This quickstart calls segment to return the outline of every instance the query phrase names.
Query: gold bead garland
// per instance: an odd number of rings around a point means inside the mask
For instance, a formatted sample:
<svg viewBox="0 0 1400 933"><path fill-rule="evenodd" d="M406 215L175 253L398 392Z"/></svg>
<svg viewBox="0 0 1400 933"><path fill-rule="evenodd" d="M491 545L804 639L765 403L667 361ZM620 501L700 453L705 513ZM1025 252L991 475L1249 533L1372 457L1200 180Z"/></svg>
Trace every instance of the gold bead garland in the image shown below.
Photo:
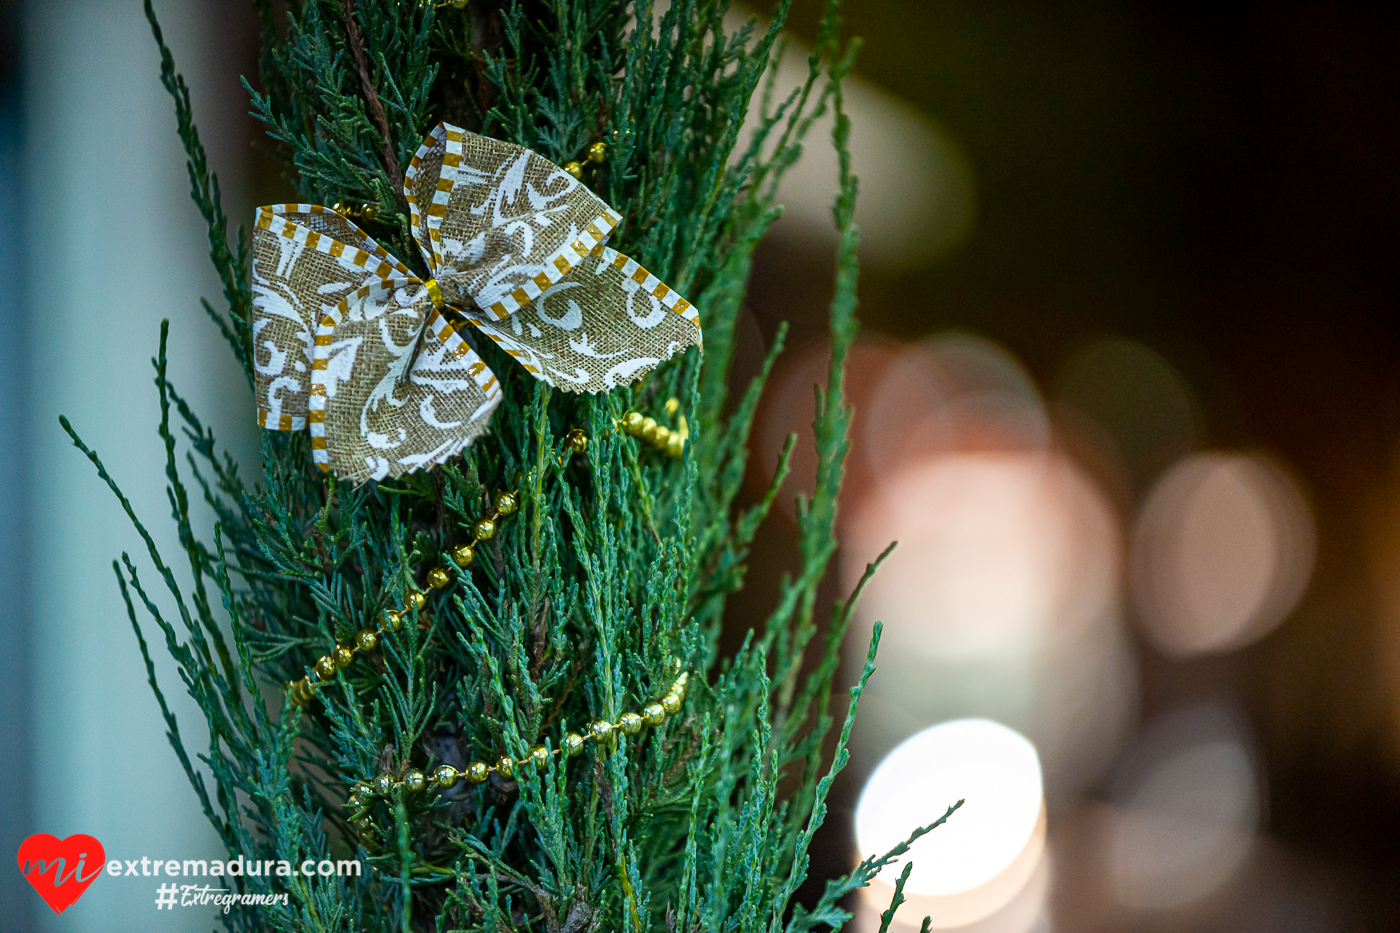
<svg viewBox="0 0 1400 933"><path fill-rule="evenodd" d="M569 161L563 164L562 168L575 179L581 180L585 165L599 165L605 161L608 149L607 142L599 141L591 145L588 150L583 163L576 161Z"/></svg>
<svg viewBox="0 0 1400 933"><path fill-rule="evenodd" d="M677 428L673 430L661 424L654 418L633 410L627 412L615 423L618 430L625 434L646 442L659 451L675 459L680 459L689 436L688 424L683 414L679 416ZM664 406L668 415L675 415L679 408L679 400L671 397Z"/></svg>
<svg viewBox="0 0 1400 933"><path fill-rule="evenodd" d="M357 206L343 202L336 202L332 207L332 211L347 219L352 220L374 221L377 217L379 206L371 204L361 204Z"/></svg>
<svg viewBox="0 0 1400 933"><path fill-rule="evenodd" d="M680 710L686 695L689 673L683 671L659 700L646 704L641 713L627 711L614 722L600 719L591 723L582 733L567 733L559 748L550 749L543 745L534 745L525 758L502 757L494 764L473 760L460 770L449 764L440 764L430 770L431 780L419 768L408 769L400 779L386 772L369 781L361 781L354 786L346 805L351 822L361 827L369 821L368 810L373 797L389 798L398 787L414 794L423 791L430 783L442 790L449 790L463 781L476 786L485 783L493 772L508 780L530 767L541 771L555 754L570 758L580 755L589 741L602 745L610 743L618 732L635 736L645 726L656 727Z"/></svg>
<svg viewBox="0 0 1400 933"><path fill-rule="evenodd" d="M402 610L391 609L384 611L384 621L376 627L360 629L350 643L336 645L331 654L318 659L307 676L288 684L287 693L294 704L305 705L314 697L316 686L332 679L338 671L349 667L358 652L375 651L382 636L391 631L400 631L407 613L421 613L427 606L427 597L422 591L410 590L404 596ZM495 537L500 519L518 512L518 499L516 493L502 491L495 496L493 512L474 523L472 542L458 546L452 550L453 561L464 570L474 562L476 543ZM441 567L434 567L427 572L426 581L430 590L444 590L451 585L453 577Z"/></svg>
<svg viewBox="0 0 1400 933"><path fill-rule="evenodd" d="M381 637L391 631L401 631L406 614L422 612L427 603L426 594L415 590L405 593L403 609L385 609L383 622L377 627L360 629L350 644L338 644L329 655L318 659L309 675L287 685L288 696L296 705L305 705L314 697L317 686L333 678L338 671L352 664L357 652L375 650ZM475 545L496 537L501 520L516 513L520 506L517 492L500 491L496 494L491 511L473 524L473 540L453 548L450 556L458 567L466 569L475 561ZM452 576L444 568L436 567L427 571L426 580L430 590L444 590L452 584ZM573 453L584 454L588 447L588 437L581 429L573 429L565 437L565 448ZM563 464L565 454L556 457L558 463Z"/></svg>

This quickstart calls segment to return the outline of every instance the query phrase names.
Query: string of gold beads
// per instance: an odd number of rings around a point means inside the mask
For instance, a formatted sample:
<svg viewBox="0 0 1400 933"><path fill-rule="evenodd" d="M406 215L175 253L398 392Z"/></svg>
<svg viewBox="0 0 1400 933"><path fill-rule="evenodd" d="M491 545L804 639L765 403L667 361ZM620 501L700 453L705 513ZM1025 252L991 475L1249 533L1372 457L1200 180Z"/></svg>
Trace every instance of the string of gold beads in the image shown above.
<svg viewBox="0 0 1400 933"><path fill-rule="evenodd" d="M366 204L355 205L337 201L332 207L333 211L346 219L372 221L376 219L378 211L378 205Z"/></svg>
<svg viewBox="0 0 1400 933"><path fill-rule="evenodd" d="M316 687L333 679L338 672L350 666L359 652L373 651L378 647L380 638L392 631L401 631L407 612L420 612L426 605L426 596L422 592L411 590L405 594L403 610L388 609L383 614L383 621L376 626L363 628L357 632L352 642L337 644L330 654L319 658L308 675L287 685L287 693L293 704L304 705L314 697ZM451 584L451 578L440 568L433 568L428 575L429 586L435 589L442 589Z"/></svg>
<svg viewBox="0 0 1400 933"><path fill-rule="evenodd" d="M596 165L605 161L607 153L607 144L603 141L598 141L591 145L588 150L585 162ZM577 161L568 161L561 167L577 180L582 178L584 165Z"/></svg>
<svg viewBox="0 0 1400 933"><path fill-rule="evenodd" d="M383 623L375 627L361 629L350 644L338 644L331 653L318 659L308 675L287 685L288 696L296 705L304 705L314 697L317 686L333 679L337 672L351 666L358 652L375 650L380 638L389 631L400 631L407 612L420 612L426 605L425 593L410 590L405 596L403 609L386 609ZM456 566L466 569L474 563L476 546L481 542L493 539L497 533L502 519L516 513L520 507L516 492L501 491L495 496L490 511L472 525L472 541L452 548L451 557ZM586 433L580 429L573 429L565 435L564 442L567 449L577 454L586 453L589 442ZM452 584L452 577L444 568L434 566L425 576L431 590L443 590ZM560 456L557 460L562 464L564 457Z"/></svg>
<svg viewBox="0 0 1400 933"><path fill-rule="evenodd" d="M425 593L415 590L405 593L403 608L385 610L382 621L378 626L361 628L350 643L337 644L330 654L319 658L308 675L287 685L287 695L296 705L305 705L314 697L316 686L332 680L337 672L351 666L358 652L368 652L377 649L381 637L391 631L401 631L408 612L419 613L425 608L427 601ZM492 513L473 524L473 542L453 548L452 559L459 567L466 568L475 560L474 546L481 541L493 538L497 532L500 519L518 511L518 500L515 493L501 491L495 498ZM441 567L432 567L425 576L430 590L443 590L451 585L453 577Z"/></svg>
<svg viewBox="0 0 1400 933"><path fill-rule="evenodd" d="M576 454L583 454L587 452L589 441L585 432L580 429L572 429L565 437L565 443L569 450Z"/></svg>
<svg viewBox="0 0 1400 933"><path fill-rule="evenodd" d="M496 495L491 512L474 523L472 530L473 537L470 542L459 545L452 550L452 559L460 568L469 568L475 560L475 546L481 542L493 539L498 531L500 519L511 515L518 511L519 503L515 493L502 491ZM429 583L433 584L433 573L441 573L445 577L445 572L435 568L429 572Z"/></svg>
<svg viewBox="0 0 1400 933"><path fill-rule="evenodd" d="M685 417L680 415L678 428L674 430L659 423L656 419L634 410L629 410L617 422L617 427L623 433L646 442L658 450L673 458L679 459L682 455L689 433ZM680 405L677 399L669 399L666 405L668 413L674 414Z"/></svg>
<svg viewBox="0 0 1400 933"><path fill-rule="evenodd" d="M418 769L409 769L400 779L386 772L368 782L359 782L353 788L346 805L351 823L368 820L368 810L374 797L389 797L399 788L412 793L422 792L431 784L443 790L449 790L463 781L476 785L485 783L493 773L509 779L531 767L541 771L555 754L571 758L581 754L589 742L601 745L609 744L618 734L635 735L645 727L657 727L680 710L686 696L689 674L684 671L661 697L645 705L640 712L625 712L615 721L595 720L581 733L567 733L559 748L550 749L543 745L535 745L524 758L503 757L493 764L474 760L460 770L446 763L435 766L429 775Z"/></svg>

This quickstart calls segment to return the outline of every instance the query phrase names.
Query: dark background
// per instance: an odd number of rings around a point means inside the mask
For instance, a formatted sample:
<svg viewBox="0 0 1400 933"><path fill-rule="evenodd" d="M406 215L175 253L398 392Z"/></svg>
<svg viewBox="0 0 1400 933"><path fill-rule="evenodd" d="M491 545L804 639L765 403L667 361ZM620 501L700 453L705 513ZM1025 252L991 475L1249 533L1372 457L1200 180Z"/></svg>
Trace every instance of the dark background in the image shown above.
<svg viewBox="0 0 1400 933"><path fill-rule="evenodd" d="M1311 587L1292 617L1263 642L1227 658L1173 662L1143 646L1144 718L1189 696L1227 692L1243 700L1270 776L1265 828L1336 888L1343 929L1400 929L1400 643L1394 611L1384 604L1385 579L1400 576L1400 553L1393 544L1400 430L1400 278L1395 257L1400 237L1400 10L1374 4L1033 2L861 0L845 8L847 32L865 38L859 73L939 119L963 145L977 179L979 211L972 233L955 253L930 268L893 275L862 272L862 325L904 339L955 326L980 332L1008 346L1045 386L1070 354L1092 338L1112 334L1141 340L1186 374L1202 406L1208 445L1268 449L1293 465L1310 497L1318 527L1318 556ZM752 303L765 333L786 316L816 335L826 274L822 258L765 250ZM827 833L828 872L845 870L851 850L847 821L835 820ZM798 35L815 42L820 3L798 0L791 20ZM816 283L799 299L778 299L770 281ZM836 806L850 808L859 788L848 783ZM1234 915L1220 929L1255 928Z"/></svg>

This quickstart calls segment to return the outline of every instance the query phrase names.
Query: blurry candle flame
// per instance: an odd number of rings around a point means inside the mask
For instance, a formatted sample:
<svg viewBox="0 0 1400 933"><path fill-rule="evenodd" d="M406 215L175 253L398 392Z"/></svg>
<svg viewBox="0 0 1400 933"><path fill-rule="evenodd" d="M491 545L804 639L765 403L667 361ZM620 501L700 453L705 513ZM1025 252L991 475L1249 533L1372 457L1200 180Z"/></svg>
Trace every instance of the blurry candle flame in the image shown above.
<svg viewBox="0 0 1400 933"><path fill-rule="evenodd" d="M861 795L855 815L857 844L864 855L886 852L907 838L913 829L934 822L959 798L967 801L943 825L914 841L905 855L878 876L892 886L907 860L914 864L904 890L933 899L960 897L941 902L947 909L933 923L935 927L961 926L993 913L1013 898L1033 875L1043 855L1045 832L1042 776L1035 748L1023 736L1000 724L984 719L965 719L929 727L899 745L875 769Z"/></svg>
<svg viewBox="0 0 1400 933"><path fill-rule="evenodd" d="M1303 496L1287 473L1260 457L1211 453L1191 456L1179 462L1156 484L1143 506L1133 536L1133 596L1147 636L1162 652L1180 656L1236 650L1265 636L1289 614L1305 590L1311 573L1315 546L1314 523Z"/></svg>

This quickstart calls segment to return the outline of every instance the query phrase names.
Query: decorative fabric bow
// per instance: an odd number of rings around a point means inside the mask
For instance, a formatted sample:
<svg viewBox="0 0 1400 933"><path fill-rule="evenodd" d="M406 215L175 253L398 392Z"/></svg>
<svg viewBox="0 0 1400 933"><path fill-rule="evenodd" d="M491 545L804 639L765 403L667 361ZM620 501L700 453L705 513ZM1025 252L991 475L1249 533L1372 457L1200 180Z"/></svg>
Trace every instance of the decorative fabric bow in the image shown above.
<svg viewBox="0 0 1400 933"><path fill-rule="evenodd" d="M636 381L665 359L702 340L698 316L691 305L631 259L603 245L621 217L567 172L527 149L443 124L432 130L412 161L403 185L415 238L431 275L423 282L349 219L321 205L285 204L259 208L253 245L255 371L260 425L272 430L300 430L309 425L315 463L353 482L396 476L444 462L484 432L502 395L498 379L455 329L452 318L464 319L514 357L537 379L572 392L598 392Z"/></svg>

